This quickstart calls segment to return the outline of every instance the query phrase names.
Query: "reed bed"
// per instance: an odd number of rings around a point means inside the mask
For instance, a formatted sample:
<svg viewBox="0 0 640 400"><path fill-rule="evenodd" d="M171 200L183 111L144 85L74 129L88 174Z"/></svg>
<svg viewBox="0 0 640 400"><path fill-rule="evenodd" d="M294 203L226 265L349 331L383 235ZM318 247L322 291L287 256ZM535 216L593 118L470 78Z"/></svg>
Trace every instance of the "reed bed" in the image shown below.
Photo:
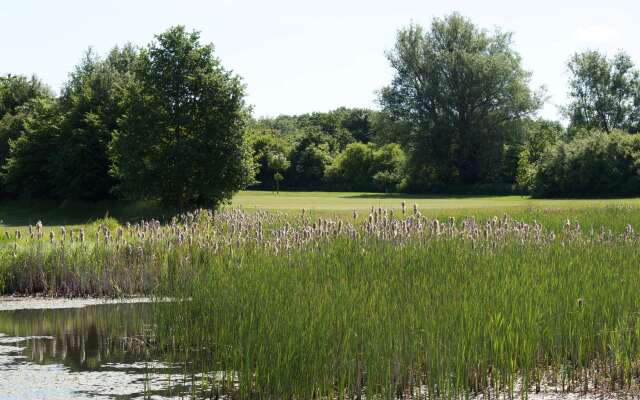
<svg viewBox="0 0 640 400"><path fill-rule="evenodd" d="M423 215L417 207L404 204L394 211L377 208L333 218L302 211L296 214L232 209L186 213L164 224L153 220L122 226L106 219L75 230L37 226L4 235L0 256L0 275L5 293L43 293L63 295L120 295L145 293L176 300L155 307L157 344L176 361L192 363L202 376L218 377L200 380L203 393L222 393L241 398L465 398L494 394L523 395L551 386L563 392L636 392L640 375L639 253L640 239L635 229L640 221L636 207L580 211L572 219L558 213L530 210L518 215L437 218Z"/></svg>
<svg viewBox="0 0 640 400"><path fill-rule="evenodd" d="M364 216L354 214L350 220L312 219L302 212L296 217L282 220L277 214L261 213L248 215L237 211L226 214L225 231L217 231L225 244L212 253L193 253L191 262L197 274L172 294L179 300L157 310L159 342L178 359L190 360L203 367L203 373L221 373L228 378L208 383L241 398L465 398L495 394L524 395L551 387L562 392L636 391L639 374L638 355L640 334L638 285L640 272L637 264L639 240L633 225L609 220L618 230L568 219L550 229L534 219L527 222L502 215L488 218L425 218L417 208L405 206L393 212L374 208ZM598 212L589 221L603 221L610 212L634 220L637 209Z"/></svg>

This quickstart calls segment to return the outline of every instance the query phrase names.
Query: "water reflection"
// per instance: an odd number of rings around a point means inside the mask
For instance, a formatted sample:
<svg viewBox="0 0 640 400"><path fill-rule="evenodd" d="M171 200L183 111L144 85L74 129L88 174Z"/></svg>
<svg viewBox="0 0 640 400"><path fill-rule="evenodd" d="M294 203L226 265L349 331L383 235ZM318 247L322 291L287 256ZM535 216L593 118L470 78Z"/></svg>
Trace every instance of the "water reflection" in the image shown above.
<svg viewBox="0 0 640 400"><path fill-rule="evenodd" d="M180 377L181 368L163 363L154 352L150 325L153 305L146 303L96 305L74 309L57 309L0 311L0 399L114 398L121 399L146 398L174 398L180 389L171 383Z"/></svg>

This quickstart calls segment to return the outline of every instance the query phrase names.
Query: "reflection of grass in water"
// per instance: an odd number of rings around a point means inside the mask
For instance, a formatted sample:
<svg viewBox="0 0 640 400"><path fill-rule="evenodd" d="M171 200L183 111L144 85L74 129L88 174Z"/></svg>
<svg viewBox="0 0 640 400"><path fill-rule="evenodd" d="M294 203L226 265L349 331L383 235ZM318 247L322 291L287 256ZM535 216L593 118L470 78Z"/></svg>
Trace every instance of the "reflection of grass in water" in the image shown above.
<svg viewBox="0 0 640 400"><path fill-rule="evenodd" d="M38 368L33 374L27 367L22 375L11 367L13 374L19 376L19 381L29 382L27 376L35 376L39 380L36 385L26 384L27 388L18 393L24 395L50 390L59 393L69 392L68 398L74 398L72 392L105 395L115 390L116 398L129 398L129 394L136 398L143 394L148 397L157 396L176 398L192 393L191 366L174 365L162 362L163 358L154 342L151 319L153 306L149 304L138 303L89 306L84 308L0 311L0 332L11 337L28 339L16 343L26 348L22 353L29 361L41 364L63 364L70 370ZM0 392L5 392L7 383L0 378ZM25 365L22 359L19 364Z"/></svg>
<svg viewBox="0 0 640 400"><path fill-rule="evenodd" d="M147 304L116 304L110 305L89 306L85 308L66 309L22 310L0 312L0 332L16 337L51 336L54 339L30 339L25 343L29 346L33 361L44 363L63 362L74 371L99 369L105 361L110 363L144 361L154 349L147 346L142 336L149 333L150 315L151 306Z"/></svg>

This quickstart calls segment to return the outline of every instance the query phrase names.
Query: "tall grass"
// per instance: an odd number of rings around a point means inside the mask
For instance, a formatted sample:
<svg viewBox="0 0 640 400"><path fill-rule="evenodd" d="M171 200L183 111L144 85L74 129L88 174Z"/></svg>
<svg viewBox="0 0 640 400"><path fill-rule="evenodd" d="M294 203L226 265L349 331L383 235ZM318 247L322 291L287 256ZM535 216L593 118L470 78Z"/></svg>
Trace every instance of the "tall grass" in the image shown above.
<svg viewBox="0 0 640 400"><path fill-rule="evenodd" d="M164 225L152 220L122 227L109 219L73 232L60 232L37 226L1 241L0 274L5 292L67 294L119 294L148 293L175 298L155 310L158 345L178 361L189 361L205 376L225 377L201 382L209 394L219 390L244 398L466 397L483 394L537 391L551 385L564 391L636 390L640 371L638 363L640 332L638 259L640 242L635 230L640 221L637 208L616 208L573 212L529 210L514 216L492 216L488 210L477 217L437 218L423 216L418 209L408 205L393 211L378 208L333 218L320 217L303 211L295 215L262 211L247 213L240 210L200 211L181 216Z"/></svg>
<svg viewBox="0 0 640 400"><path fill-rule="evenodd" d="M276 228L265 238L248 238L244 245L224 247L214 254L191 253L197 275L173 293L178 300L156 312L160 342L177 357L198 362L210 371L225 371L228 378L219 384L241 397L280 398L466 397L479 394L537 391L549 384L566 391L635 389L639 374L638 355L640 337L638 239L630 224L619 232L603 227L585 229L574 221L565 221L558 231L504 217L480 222L473 219L440 221L416 215L392 217L375 209L362 224L302 220Z"/></svg>

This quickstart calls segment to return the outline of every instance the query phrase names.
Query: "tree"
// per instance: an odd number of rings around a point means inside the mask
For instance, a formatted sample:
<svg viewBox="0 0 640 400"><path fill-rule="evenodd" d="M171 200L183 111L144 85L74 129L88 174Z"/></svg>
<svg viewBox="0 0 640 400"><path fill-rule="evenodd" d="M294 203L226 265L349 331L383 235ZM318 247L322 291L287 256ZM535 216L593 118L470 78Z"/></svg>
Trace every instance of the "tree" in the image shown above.
<svg viewBox="0 0 640 400"><path fill-rule="evenodd" d="M539 162L546 151L553 146L566 135L565 130L559 122L540 119L526 121L523 127L524 129L523 142L518 148L518 153L516 171L516 183L521 189L530 190L534 184L534 180Z"/></svg>
<svg viewBox="0 0 640 400"><path fill-rule="evenodd" d="M2 167L1 175L5 191L10 194L24 198L51 198L53 191L52 166L60 147L60 133L61 117L57 104L52 98L44 97L31 101L29 113L25 114L24 125L24 130L18 137L9 141L10 151L9 156ZM71 170L67 172L73 174L76 170Z"/></svg>
<svg viewBox="0 0 640 400"><path fill-rule="evenodd" d="M9 113L15 113L19 107L27 103L31 100L41 97L51 97L51 90L41 81L37 77L33 76L29 78L19 75L10 75L0 76L0 118Z"/></svg>
<svg viewBox="0 0 640 400"><path fill-rule="evenodd" d="M390 85L381 90L380 100L385 112L403 127L401 140L409 152L409 169L413 185L421 190L436 182L471 184L501 180L500 166L505 154L504 145L524 118L539 108L541 100L528 86L530 74L522 68L520 56L512 49L511 34L498 31L491 33L480 29L457 13L441 19L435 19L429 32L415 24L399 31L395 48L387 55L395 73Z"/></svg>
<svg viewBox="0 0 640 400"><path fill-rule="evenodd" d="M615 129L620 129L636 133L640 128L640 76L631 59L626 53L620 52L611 59L596 51L587 51L582 53L577 53L569 60L568 67L571 76L569 82L571 103L564 109L570 121L572 131L583 129L598 129L610 132Z"/></svg>
<svg viewBox="0 0 640 400"><path fill-rule="evenodd" d="M385 192L392 191L389 189L397 190L398 185L402 182L406 160L406 156L400 145L396 143L389 143L378 148L374 153L372 169L371 173L376 190L381 190Z"/></svg>
<svg viewBox="0 0 640 400"><path fill-rule="evenodd" d="M373 122L377 114L378 113L371 110L355 108L353 109L348 109L343 107L336 110L336 112L341 111L343 114L341 120L341 127L349 131L354 140L365 143L372 141L374 133L373 128Z"/></svg>
<svg viewBox="0 0 640 400"><path fill-rule="evenodd" d="M326 177L329 180L340 189L346 190L363 191L372 190L371 173L374 161L374 153L375 149L373 145L355 142L348 145L343 152L338 155L327 169Z"/></svg>
<svg viewBox="0 0 640 400"><path fill-rule="evenodd" d="M372 143L365 144L356 142L348 145L345 150L336 157L326 172L326 178L337 188L344 190L369 191L388 191L399 183L402 178L402 170L404 166L405 156L399 144L389 144L381 146L377 146Z"/></svg>
<svg viewBox="0 0 640 400"><path fill-rule="evenodd" d="M248 112L244 102L244 87L238 77L225 69L214 55L213 45L200 45L198 32L186 32L184 27L178 25L157 36L156 40L142 50L134 66L134 79L127 85L124 100L124 113L109 150L113 160L112 174L119 180L118 189L124 196L135 199L156 198L168 205L183 208L198 206L216 206L228 199L238 190L253 180L253 167L250 152L243 134Z"/></svg>
<svg viewBox="0 0 640 400"><path fill-rule="evenodd" d="M294 187L308 189L317 189L323 186L325 176L325 172L332 162L336 150L338 145L335 139L316 129L311 128L304 132L304 135L296 145L291 153L291 161L292 167L289 175Z"/></svg>
<svg viewBox="0 0 640 400"><path fill-rule="evenodd" d="M276 186L276 193L279 193L280 185L281 182L284 178L282 173L290 167L290 163L284 154L278 152L274 152L269 154L268 159L268 168L275 172L273 176Z"/></svg>
<svg viewBox="0 0 640 400"><path fill-rule="evenodd" d="M253 126L248 133L248 138L253 156L254 163L256 168L256 179L254 185L263 188L268 188L267 184L276 172L284 172L288 167L278 171L271 169L269 164L270 158L273 154L280 154L287 160L291 151L292 143L280 135L274 130L260 126Z"/></svg>
<svg viewBox="0 0 640 400"><path fill-rule="evenodd" d="M0 165L3 165L9 155L9 142L18 138L25 131L24 123L27 118L31 104L35 100L43 98L52 98L52 94L49 88L35 76L28 78L24 76L7 75L0 77Z"/></svg>
<svg viewBox="0 0 640 400"><path fill-rule="evenodd" d="M53 170L55 195L59 198L90 200L98 200L110 197L115 181L109 172L111 164L107 150L112 139L112 133L117 127L117 120L123 116L121 88L131 79L131 74L136 55L136 49L127 44L122 49L114 48L105 59L100 59L90 48L86 53L64 86L59 102L62 115L63 142ZM74 168L82 164L82 168Z"/></svg>

